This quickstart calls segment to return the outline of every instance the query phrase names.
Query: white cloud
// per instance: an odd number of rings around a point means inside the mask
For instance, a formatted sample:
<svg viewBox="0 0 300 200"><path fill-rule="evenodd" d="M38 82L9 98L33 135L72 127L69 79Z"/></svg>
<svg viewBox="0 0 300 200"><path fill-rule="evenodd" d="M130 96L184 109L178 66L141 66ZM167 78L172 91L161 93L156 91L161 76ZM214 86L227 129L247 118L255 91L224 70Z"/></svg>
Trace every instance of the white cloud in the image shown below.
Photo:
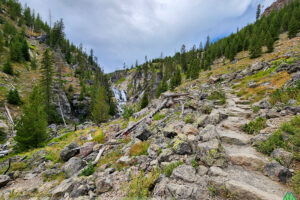
<svg viewBox="0 0 300 200"><path fill-rule="evenodd" d="M253 21L255 17L255 13L258 0L178 0L67 0L23 0L22 2L26 3L40 13L44 19L48 20L49 10L51 10L54 21L63 17L66 27L66 31L67 37L77 45L81 43L86 47L94 49L100 63L106 72L110 72L121 66L123 62L130 64L135 63L136 58L142 63L146 54L151 58L159 57L161 51L166 55L170 55L180 48L181 44L185 43L189 47L194 44L198 45L200 41L204 41L208 34L213 38L218 38L222 36L227 35L236 30L237 27L241 27ZM269 5L275 0L266 0L264 4Z"/></svg>

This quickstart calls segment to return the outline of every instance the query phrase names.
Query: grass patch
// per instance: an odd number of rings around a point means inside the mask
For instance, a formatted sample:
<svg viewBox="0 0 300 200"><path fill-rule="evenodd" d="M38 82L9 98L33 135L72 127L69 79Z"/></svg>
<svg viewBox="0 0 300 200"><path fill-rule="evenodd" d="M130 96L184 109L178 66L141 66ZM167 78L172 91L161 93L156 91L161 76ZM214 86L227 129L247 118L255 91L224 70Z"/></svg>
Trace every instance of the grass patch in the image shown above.
<svg viewBox="0 0 300 200"><path fill-rule="evenodd" d="M133 175L132 180L131 180L126 188L126 191L128 195L128 197L140 199L146 199L151 193L155 185L156 180L159 178L160 174L158 169L154 169L146 176L142 170L138 175Z"/></svg>
<svg viewBox="0 0 300 200"><path fill-rule="evenodd" d="M299 156L300 148L300 116L295 116L290 122L286 122L281 125L280 129L275 132L264 142L259 143L257 150L265 154L270 155L274 149L279 148L283 148L294 153L296 160L300 160L300 154ZM287 135L288 139L284 140L283 135L283 134Z"/></svg>
<svg viewBox="0 0 300 200"><path fill-rule="evenodd" d="M80 175L81 176L89 176L93 174L94 174L95 170L92 163L91 162L87 165L89 166L83 170Z"/></svg>
<svg viewBox="0 0 300 200"><path fill-rule="evenodd" d="M288 104L288 101L291 99L295 99L297 102L298 105L300 101L300 81L299 81L297 82L296 82L294 87L282 88L275 90L270 96L270 102L273 106L274 105L278 102L286 104Z"/></svg>
<svg viewBox="0 0 300 200"><path fill-rule="evenodd" d="M153 120L156 121L160 120L165 118L167 116L164 114L160 114L158 113L154 115Z"/></svg>
<svg viewBox="0 0 300 200"><path fill-rule="evenodd" d="M259 131L266 127L266 119L259 117L254 120L253 120L248 123L243 125L242 130L247 133L250 134L255 134L259 133Z"/></svg>
<svg viewBox="0 0 300 200"><path fill-rule="evenodd" d="M130 156L135 156L146 155L148 154L147 151L149 147L149 143L145 141L146 142L141 142L133 144L130 150Z"/></svg>
<svg viewBox="0 0 300 200"><path fill-rule="evenodd" d="M294 175L291 180L291 182L290 182L292 187L296 193L296 194L300 195L300 170L298 170Z"/></svg>
<svg viewBox="0 0 300 200"><path fill-rule="evenodd" d="M260 107L256 106L252 107L253 114L254 113L258 113L260 109Z"/></svg>
<svg viewBox="0 0 300 200"><path fill-rule="evenodd" d="M174 169L183 164L183 162L179 161L175 162L173 162L163 168L163 173L168 177L170 177L171 176Z"/></svg>
<svg viewBox="0 0 300 200"><path fill-rule="evenodd" d="M184 120L184 122L188 124L189 123L190 124L194 123L195 120L193 115L191 114L190 114L186 116Z"/></svg>
<svg viewBox="0 0 300 200"><path fill-rule="evenodd" d="M105 135L104 134L102 130L96 134L95 135L93 138L93 141L97 142L101 144L104 144L106 141Z"/></svg>
<svg viewBox="0 0 300 200"><path fill-rule="evenodd" d="M110 166L115 165L117 160L122 156L122 153L119 151L113 151L107 154L102 157L101 158L98 163L96 167L97 168L105 164L108 164Z"/></svg>
<svg viewBox="0 0 300 200"><path fill-rule="evenodd" d="M120 84L124 82L125 81L125 77L123 77L119 79L116 83L116 84Z"/></svg>
<svg viewBox="0 0 300 200"><path fill-rule="evenodd" d="M209 100L218 100L220 105L224 105L226 102L226 96L224 92L220 91L213 91L211 95L209 96L208 97Z"/></svg>

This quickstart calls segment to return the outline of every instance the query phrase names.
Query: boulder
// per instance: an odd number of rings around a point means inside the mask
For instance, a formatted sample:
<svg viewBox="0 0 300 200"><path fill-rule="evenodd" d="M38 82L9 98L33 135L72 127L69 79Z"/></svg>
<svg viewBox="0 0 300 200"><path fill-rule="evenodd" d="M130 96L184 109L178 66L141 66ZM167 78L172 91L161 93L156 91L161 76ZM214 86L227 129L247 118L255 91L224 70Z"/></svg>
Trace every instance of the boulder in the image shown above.
<svg viewBox="0 0 300 200"><path fill-rule="evenodd" d="M173 155L173 151L172 150L168 148L169 149L163 149L161 154L159 155L157 159L159 163L169 161L170 156Z"/></svg>
<svg viewBox="0 0 300 200"><path fill-rule="evenodd" d="M289 65L286 63L281 63L277 69L275 70L277 73L283 71L287 71L289 69Z"/></svg>
<svg viewBox="0 0 300 200"><path fill-rule="evenodd" d="M212 139L219 138L219 135L215 126L213 125L207 125L202 131L201 129L200 135L201 141L205 141L204 142L208 141Z"/></svg>
<svg viewBox="0 0 300 200"><path fill-rule="evenodd" d="M252 139L251 137L251 144L254 146L258 146L260 143L265 141L269 139L267 138L269 138L271 134L257 134L259 135L255 135Z"/></svg>
<svg viewBox="0 0 300 200"><path fill-rule="evenodd" d="M196 175L196 171L195 168L189 165L184 164L179 166L173 170L172 175L171 177L176 179L180 179L186 182L195 182L196 178L195 173Z"/></svg>
<svg viewBox="0 0 300 200"><path fill-rule="evenodd" d="M197 174L201 176L203 176L207 174L208 170L208 168L202 165L200 165L197 170Z"/></svg>
<svg viewBox="0 0 300 200"><path fill-rule="evenodd" d="M199 133L198 130L199 129L196 129L193 125L189 124L185 125L182 129L182 133L186 135L195 135Z"/></svg>
<svg viewBox="0 0 300 200"><path fill-rule="evenodd" d="M149 157L154 159L155 158L156 158L160 149L160 147L156 144L151 144L147 151L148 153L148 155Z"/></svg>
<svg viewBox="0 0 300 200"><path fill-rule="evenodd" d="M225 157L224 149L223 149L219 140L217 139L212 139L212 140L198 144L198 151L196 154L196 160L202 161L205 165L210 166L226 167L227 165L227 161Z"/></svg>
<svg viewBox="0 0 300 200"><path fill-rule="evenodd" d="M210 123L214 125L217 125L218 124L225 119L228 118L228 115L224 113L220 112L212 112L209 117L210 119Z"/></svg>
<svg viewBox="0 0 300 200"><path fill-rule="evenodd" d="M299 60L291 64L287 71L288 71L289 74L295 73L300 71L300 64Z"/></svg>
<svg viewBox="0 0 300 200"><path fill-rule="evenodd" d="M82 196L88 195L88 193L89 189L87 185L84 184L82 185L79 184L75 187L74 188L70 194L70 197L73 198L74 198Z"/></svg>
<svg viewBox="0 0 300 200"><path fill-rule="evenodd" d="M280 181L281 182L286 183L288 179L292 177L292 173L285 167L284 168L281 164L274 160L272 162L265 164L264 169L263 171L264 175L268 176L272 179L276 181Z"/></svg>
<svg viewBox="0 0 300 200"><path fill-rule="evenodd" d="M126 164L131 164L133 161L133 159L128 156L122 156L122 158L121 156L117 162L119 163Z"/></svg>
<svg viewBox="0 0 300 200"><path fill-rule="evenodd" d="M86 157L93 152L93 147L97 144L94 142L88 142L84 144L80 149L79 157L80 156L82 158Z"/></svg>
<svg viewBox="0 0 300 200"><path fill-rule="evenodd" d="M202 115L197 119L196 124L198 127L204 127L208 124L210 123L210 119L208 115Z"/></svg>
<svg viewBox="0 0 300 200"><path fill-rule="evenodd" d="M60 156L63 161L67 161L71 158L80 153L79 145L76 143L72 143L68 145L62 150L61 149Z"/></svg>
<svg viewBox="0 0 300 200"><path fill-rule="evenodd" d="M86 166L86 163L79 158L77 157L72 157L65 165L63 168L63 171L66 177L68 178L75 174L84 167Z"/></svg>
<svg viewBox="0 0 300 200"><path fill-rule="evenodd" d="M109 178L103 178L105 179L96 180L96 190L97 194L101 194L107 192L112 189L113 185L111 179Z"/></svg>
<svg viewBox="0 0 300 200"><path fill-rule="evenodd" d="M260 70L261 70L268 65L268 63L259 61L259 62L256 63L252 65L250 69L252 72L256 72Z"/></svg>
<svg viewBox="0 0 300 200"><path fill-rule="evenodd" d="M173 147L174 152L180 155L188 154L192 154L192 149L190 145L187 140L187 137L184 135L180 135L176 137L175 140Z"/></svg>
<svg viewBox="0 0 300 200"><path fill-rule="evenodd" d="M268 109L272 107L270 103L268 102L270 101L268 101L264 99L265 100L262 100L258 102L253 104L253 106L257 106L262 109Z"/></svg>
<svg viewBox="0 0 300 200"><path fill-rule="evenodd" d="M0 188L6 186L8 182L9 183L11 180L11 178L7 175L0 175Z"/></svg>
<svg viewBox="0 0 300 200"><path fill-rule="evenodd" d="M151 132L148 127L149 126L143 125L141 126L139 126L135 132L136 136L136 138L140 139L141 141L145 141L151 136Z"/></svg>
<svg viewBox="0 0 300 200"><path fill-rule="evenodd" d="M248 88L255 88L259 85L254 81L249 81L248 84Z"/></svg>
<svg viewBox="0 0 300 200"><path fill-rule="evenodd" d="M276 149L271 153L271 157L275 159L278 159L285 167L289 167L291 164L294 158L293 153L287 151L282 148L278 148Z"/></svg>
<svg viewBox="0 0 300 200"><path fill-rule="evenodd" d="M171 194L167 199L189 200L190 199L207 199L208 194L203 191L198 185L194 184L182 184L170 183L166 185Z"/></svg>
<svg viewBox="0 0 300 200"><path fill-rule="evenodd" d="M71 192L73 188L74 182L74 180L72 179L66 179L51 192L52 196L52 198L50 199L56 200L54 199L59 199L63 198L65 194Z"/></svg>

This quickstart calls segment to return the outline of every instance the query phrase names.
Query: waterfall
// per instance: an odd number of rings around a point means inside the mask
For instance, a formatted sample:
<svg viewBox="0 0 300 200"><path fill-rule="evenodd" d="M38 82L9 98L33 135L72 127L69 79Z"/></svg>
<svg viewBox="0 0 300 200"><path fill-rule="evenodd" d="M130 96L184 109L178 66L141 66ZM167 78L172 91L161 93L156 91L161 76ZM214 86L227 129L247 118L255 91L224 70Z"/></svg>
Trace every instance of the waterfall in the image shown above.
<svg viewBox="0 0 300 200"><path fill-rule="evenodd" d="M120 114L123 112L123 106L126 104L127 100L126 92L123 90L117 89L113 87L112 86L112 90L117 101L117 107Z"/></svg>

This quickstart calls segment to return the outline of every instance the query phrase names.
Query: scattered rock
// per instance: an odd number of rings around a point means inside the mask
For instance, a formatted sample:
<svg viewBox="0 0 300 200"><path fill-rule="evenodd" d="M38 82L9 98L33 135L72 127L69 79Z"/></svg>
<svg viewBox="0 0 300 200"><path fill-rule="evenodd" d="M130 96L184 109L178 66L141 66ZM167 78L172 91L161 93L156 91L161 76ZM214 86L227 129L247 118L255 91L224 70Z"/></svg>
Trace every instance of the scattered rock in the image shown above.
<svg viewBox="0 0 300 200"><path fill-rule="evenodd" d="M177 154L181 155L190 154L192 153L192 149L190 145L187 141L187 137L184 135L180 135L176 137L175 140L173 147L173 149ZM182 137L179 137L180 136Z"/></svg>
<svg viewBox="0 0 300 200"><path fill-rule="evenodd" d="M0 175L0 188L6 186L8 182L9 183L11 180L11 178L7 175Z"/></svg>
<svg viewBox="0 0 300 200"><path fill-rule="evenodd" d="M53 200L62 198L65 194L71 192L73 188L74 183L73 179L67 179L65 180L51 192L52 196L52 198Z"/></svg>
<svg viewBox="0 0 300 200"><path fill-rule="evenodd" d="M292 177L292 175L290 171L286 168L280 165L277 161L273 160L272 162L266 164L264 167L263 173L268 176L272 179L276 181L280 181L281 182L286 183L288 179Z"/></svg>
<svg viewBox="0 0 300 200"><path fill-rule="evenodd" d="M208 124L210 123L210 119L208 115L201 115L197 120L196 124L197 124L198 127L204 127Z"/></svg>
<svg viewBox="0 0 300 200"><path fill-rule="evenodd" d="M249 81L248 84L248 88L255 88L259 85L257 83L253 81Z"/></svg>
<svg viewBox="0 0 300 200"><path fill-rule="evenodd" d="M140 139L141 141L145 141L151 136L151 132L148 127L149 126L143 125L141 127L140 125L136 131L135 130L136 136L136 138Z"/></svg>
<svg viewBox="0 0 300 200"><path fill-rule="evenodd" d="M94 142L89 142L85 143L80 149L80 153L79 155L82 159L83 158L87 156L91 153L93 152L93 147L97 144Z"/></svg>
<svg viewBox="0 0 300 200"><path fill-rule="evenodd" d="M67 161L71 158L78 154L79 154L80 151L79 146L77 143L72 143L68 145L62 150L61 149L60 156L63 161Z"/></svg>
<svg viewBox="0 0 300 200"><path fill-rule="evenodd" d="M77 172L81 169L86 166L86 163L81 160L80 158L76 157L72 157L65 165L63 168L63 171L66 177L68 178L75 174Z"/></svg>
<svg viewBox="0 0 300 200"><path fill-rule="evenodd" d="M97 180L96 183L96 190L97 194L101 194L107 192L112 189L113 185L111 179L109 178L105 178L103 179Z"/></svg>
<svg viewBox="0 0 300 200"><path fill-rule="evenodd" d="M194 168L191 166L184 164L182 165L181 165L174 169L171 177L174 178L180 179L186 182L191 182L191 183L195 181L195 176L196 172L195 168Z"/></svg>
<svg viewBox="0 0 300 200"><path fill-rule="evenodd" d="M277 159L286 167L289 167L291 164L294 158L293 154L292 153L287 151L282 148L278 148L274 150L271 155L272 158Z"/></svg>
<svg viewBox="0 0 300 200"><path fill-rule="evenodd" d="M193 125L189 124L185 125L182 129L182 133L186 135L194 135L198 134L198 129L196 129Z"/></svg>
<svg viewBox="0 0 300 200"><path fill-rule="evenodd" d="M200 133L201 137L200 135L201 141L202 141L206 142L212 139L219 138L219 135L217 131L215 126L213 125L207 125Z"/></svg>

